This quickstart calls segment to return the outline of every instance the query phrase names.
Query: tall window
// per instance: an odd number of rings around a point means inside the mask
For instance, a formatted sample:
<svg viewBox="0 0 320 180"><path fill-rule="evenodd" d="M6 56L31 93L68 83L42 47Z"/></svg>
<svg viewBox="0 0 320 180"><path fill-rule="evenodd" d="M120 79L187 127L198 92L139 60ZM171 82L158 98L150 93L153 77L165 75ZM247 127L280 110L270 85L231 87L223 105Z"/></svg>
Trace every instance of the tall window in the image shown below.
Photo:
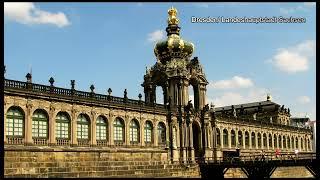
<svg viewBox="0 0 320 180"><path fill-rule="evenodd" d="M278 145L278 142L276 134L274 134L274 147L276 148L280 147Z"/></svg>
<svg viewBox="0 0 320 180"><path fill-rule="evenodd" d="M255 140L255 134L256 133L252 132L251 137L252 148L255 148L256 146L256 140L255 142L256 138Z"/></svg>
<svg viewBox="0 0 320 180"><path fill-rule="evenodd" d="M233 130L231 130L231 143L232 147L236 146L236 142L235 131Z"/></svg>
<svg viewBox="0 0 320 180"><path fill-rule="evenodd" d="M281 143L281 136L279 134L278 141L278 147L281 148L282 148Z"/></svg>
<svg viewBox="0 0 320 180"><path fill-rule="evenodd" d="M264 148L267 148L267 136L264 132L263 137L263 144Z"/></svg>
<svg viewBox="0 0 320 180"><path fill-rule="evenodd" d="M124 123L122 119L118 118L116 118L113 124L114 126L114 142L119 143L123 143L124 141Z"/></svg>
<svg viewBox="0 0 320 180"><path fill-rule="evenodd" d="M227 147L228 145L228 132L225 128L223 131L223 141L224 147Z"/></svg>
<svg viewBox="0 0 320 180"><path fill-rule="evenodd" d="M158 144L165 144L166 142L166 130L165 126L163 122L160 122L158 125Z"/></svg>
<svg viewBox="0 0 320 180"><path fill-rule="evenodd" d="M294 137L292 135L291 140L291 149L294 149Z"/></svg>
<svg viewBox="0 0 320 180"><path fill-rule="evenodd" d="M130 144L135 144L139 143L139 126L136 120L134 118L130 123L130 133L129 131L130 135Z"/></svg>
<svg viewBox="0 0 320 180"><path fill-rule="evenodd" d="M48 118L46 114L43 110L38 109L33 113L32 120L32 137L35 138L43 138L47 139L48 135Z"/></svg>
<svg viewBox="0 0 320 180"><path fill-rule="evenodd" d="M152 141L152 125L150 121L146 121L144 129L144 137L145 143L151 143Z"/></svg>
<svg viewBox="0 0 320 180"><path fill-rule="evenodd" d="M261 135L262 134L258 133L258 148L261 148L261 143L262 145L261 140Z"/></svg>
<svg viewBox="0 0 320 180"><path fill-rule="evenodd" d="M97 118L96 125L96 140L107 141L108 133L108 128L107 119L102 116L100 116Z"/></svg>
<svg viewBox="0 0 320 180"><path fill-rule="evenodd" d="M287 147L286 142L286 137L284 135L282 138L283 148L286 148Z"/></svg>
<svg viewBox="0 0 320 180"><path fill-rule="evenodd" d="M80 114L78 117L77 122L77 138L81 140L83 139L88 140L89 138L89 130L90 132L89 127L90 127L88 118L84 114Z"/></svg>
<svg viewBox="0 0 320 180"><path fill-rule="evenodd" d="M243 138L242 131L238 131L238 142L239 146L243 146Z"/></svg>
<svg viewBox="0 0 320 180"><path fill-rule="evenodd" d="M288 135L286 138L286 144L288 150L290 147L290 137Z"/></svg>
<svg viewBox="0 0 320 180"><path fill-rule="evenodd" d="M270 149L273 148L272 141L272 135L270 133L268 137L269 137L269 147Z"/></svg>
<svg viewBox="0 0 320 180"><path fill-rule="evenodd" d="M303 149L304 143L303 142L303 138L301 138L300 141L301 148L303 151L304 147Z"/></svg>
<svg viewBox="0 0 320 180"><path fill-rule="evenodd" d="M298 146L298 138L296 136L295 145L296 145L295 147L297 150Z"/></svg>
<svg viewBox="0 0 320 180"><path fill-rule="evenodd" d="M22 110L19 109L21 108L15 107L10 107L8 111L7 110L6 123L6 135L12 137L24 137L24 115Z"/></svg>
<svg viewBox="0 0 320 180"><path fill-rule="evenodd" d="M70 130L71 132L70 124L70 120L68 114L64 112L59 112L56 116L56 139L70 139Z"/></svg>
<svg viewBox="0 0 320 180"><path fill-rule="evenodd" d="M220 137L221 139L220 133L220 129L218 128L216 128L217 142L217 147L220 147L221 145L221 140Z"/></svg>
<svg viewBox="0 0 320 180"><path fill-rule="evenodd" d="M245 134L245 144L246 148L249 148L249 132L246 131Z"/></svg>

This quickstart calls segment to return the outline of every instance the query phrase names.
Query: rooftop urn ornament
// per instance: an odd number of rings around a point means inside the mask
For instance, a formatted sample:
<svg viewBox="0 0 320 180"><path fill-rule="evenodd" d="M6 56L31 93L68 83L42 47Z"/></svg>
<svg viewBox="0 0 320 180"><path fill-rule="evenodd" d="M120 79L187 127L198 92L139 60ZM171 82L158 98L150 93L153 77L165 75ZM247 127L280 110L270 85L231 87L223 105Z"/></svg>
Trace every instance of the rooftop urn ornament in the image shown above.
<svg viewBox="0 0 320 180"><path fill-rule="evenodd" d="M75 80L71 80L71 89L74 90L75 88Z"/></svg>
<svg viewBox="0 0 320 180"><path fill-rule="evenodd" d="M138 96L139 100L140 101L141 101L142 95L140 92Z"/></svg>
<svg viewBox="0 0 320 180"><path fill-rule="evenodd" d="M109 96L111 96L112 90L111 88L108 88L108 92L107 90Z"/></svg>
<svg viewBox="0 0 320 180"><path fill-rule="evenodd" d="M94 90L95 88L93 84L90 86L91 93L94 93Z"/></svg>
<svg viewBox="0 0 320 180"><path fill-rule="evenodd" d="M30 83L32 82L32 75L29 73L27 73L26 78L27 78L27 82Z"/></svg>
<svg viewBox="0 0 320 180"><path fill-rule="evenodd" d="M232 104L233 116L236 118L237 117L236 110Z"/></svg>
<svg viewBox="0 0 320 180"><path fill-rule="evenodd" d="M267 101L271 101L272 100L272 96L269 94L267 94Z"/></svg>
<svg viewBox="0 0 320 180"><path fill-rule="evenodd" d="M53 77L50 77L49 82L51 87L52 86L53 86L54 81Z"/></svg>

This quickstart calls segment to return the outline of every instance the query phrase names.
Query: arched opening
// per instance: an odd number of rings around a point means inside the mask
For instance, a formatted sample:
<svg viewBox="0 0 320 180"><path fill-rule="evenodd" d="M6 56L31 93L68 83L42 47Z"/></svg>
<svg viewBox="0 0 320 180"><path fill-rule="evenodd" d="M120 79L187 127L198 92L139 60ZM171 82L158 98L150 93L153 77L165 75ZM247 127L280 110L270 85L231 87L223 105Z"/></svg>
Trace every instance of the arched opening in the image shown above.
<svg viewBox="0 0 320 180"><path fill-rule="evenodd" d="M140 132L139 129L139 125L136 119L132 119L134 120L131 120L130 125L129 134L130 144L132 145L136 145L138 144L140 140L139 136Z"/></svg>
<svg viewBox="0 0 320 180"><path fill-rule="evenodd" d="M192 100L192 104L194 104L194 93L193 86L190 85L188 88L189 97L189 101Z"/></svg>
<svg viewBox="0 0 320 180"><path fill-rule="evenodd" d="M274 148L278 148L278 143L276 134L274 134Z"/></svg>
<svg viewBox="0 0 320 180"><path fill-rule="evenodd" d="M192 123L193 137L193 142L195 154L195 157L200 157L201 155L201 133L200 135L201 131L199 125L195 122Z"/></svg>
<svg viewBox="0 0 320 180"><path fill-rule="evenodd" d="M159 122L158 127L158 146L162 146L166 145L166 128L164 123L163 122Z"/></svg>
<svg viewBox="0 0 320 180"><path fill-rule="evenodd" d="M258 133L257 137L258 135L257 139L258 137L258 148L259 148L263 147L261 145L261 133Z"/></svg>
<svg viewBox="0 0 320 180"><path fill-rule="evenodd" d="M256 141L255 135L254 131L253 133L252 131L251 138L252 148L255 149L256 147L256 142L255 139Z"/></svg>
<svg viewBox="0 0 320 180"><path fill-rule="evenodd" d="M241 148L243 145L243 138L242 131L238 131L238 144Z"/></svg>
<svg viewBox="0 0 320 180"><path fill-rule="evenodd" d="M160 104L164 104L164 99L163 88L160 86L156 86L155 92L156 90L155 94L156 92L156 98L155 99L156 103Z"/></svg>
<svg viewBox="0 0 320 180"><path fill-rule="evenodd" d="M287 147L286 142L286 137L284 135L282 138L283 149L285 149Z"/></svg>
<svg viewBox="0 0 320 180"><path fill-rule="evenodd" d="M302 137L300 138L301 150L304 150L304 146L303 139Z"/></svg>
<svg viewBox="0 0 320 180"><path fill-rule="evenodd" d="M264 132L263 137L263 147L266 148L267 148L267 136Z"/></svg>
<svg viewBox="0 0 320 180"><path fill-rule="evenodd" d="M56 144L60 146L69 145L70 143L71 136L71 132L70 117L68 113L64 112L59 112L56 116L56 124L55 128L56 132Z"/></svg>
<svg viewBox="0 0 320 180"><path fill-rule="evenodd" d="M225 128L223 131L223 142L224 148L228 148L228 132Z"/></svg>
<svg viewBox="0 0 320 180"><path fill-rule="evenodd" d="M77 119L77 135L78 145L88 145L90 140L90 122L89 117L85 114L80 114Z"/></svg>
<svg viewBox="0 0 320 180"><path fill-rule="evenodd" d="M106 141L107 143L108 137L108 127L107 118L104 118L106 117L100 115L97 119L96 122L96 137L97 143L98 145L102 145L103 141L105 145Z"/></svg>
<svg viewBox="0 0 320 180"><path fill-rule="evenodd" d="M245 144L246 148L249 148L249 133L247 130L245 133Z"/></svg>
<svg viewBox="0 0 320 180"><path fill-rule="evenodd" d="M282 148L281 143L281 136L279 134L278 139L278 148Z"/></svg>
<svg viewBox="0 0 320 180"><path fill-rule="evenodd" d="M34 142L34 144L41 145L46 145L47 143L48 137L49 135L48 118L47 112L41 109L38 109L34 111L32 118L32 138Z"/></svg>
<svg viewBox="0 0 320 180"><path fill-rule="evenodd" d="M296 137L295 142L295 148L298 149L298 137Z"/></svg>
<svg viewBox="0 0 320 180"><path fill-rule="evenodd" d="M221 145L221 141L220 137L221 139L220 133L220 129L218 128L216 128L216 132L217 138L216 136L217 142L216 140L217 144L217 147L220 147Z"/></svg>
<svg viewBox="0 0 320 180"><path fill-rule="evenodd" d="M6 119L6 135L8 142L8 144L23 144L24 132L24 128L25 124L24 119L24 114L23 110L19 107L15 107L10 107L7 112ZM16 138L17 140L17 141L15 140Z"/></svg>
<svg viewBox="0 0 320 180"><path fill-rule="evenodd" d="M152 134L153 127L152 129L153 126L151 122L152 121L146 121L144 128L144 140L146 145L152 145L153 140L152 137L153 132Z"/></svg>
<svg viewBox="0 0 320 180"><path fill-rule="evenodd" d="M114 141L115 145L122 145L124 143L125 139L124 133L125 131L124 120L118 117L114 120L113 126L114 126L113 128L114 130L113 134L114 132Z"/></svg>
<svg viewBox="0 0 320 180"><path fill-rule="evenodd" d="M269 149L273 148L272 139L272 135L270 133L269 135Z"/></svg>
<svg viewBox="0 0 320 180"><path fill-rule="evenodd" d="M236 146L236 142L235 131L233 130L231 130L231 146L234 147Z"/></svg>

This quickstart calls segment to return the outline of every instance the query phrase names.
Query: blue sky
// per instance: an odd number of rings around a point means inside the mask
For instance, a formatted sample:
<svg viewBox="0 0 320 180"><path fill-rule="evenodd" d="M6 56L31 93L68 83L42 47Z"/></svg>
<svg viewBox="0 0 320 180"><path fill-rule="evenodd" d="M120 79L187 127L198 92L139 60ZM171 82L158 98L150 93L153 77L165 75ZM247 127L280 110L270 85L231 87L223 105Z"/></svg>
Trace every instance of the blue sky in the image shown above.
<svg viewBox="0 0 320 180"><path fill-rule="evenodd" d="M47 84L51 75L55 80L55 86L69 88L71 79L76 79L76 89L85 91L89 91L90 84L95 84L95 92L106 94L109 87L113 89L113 95L122 97L126 87L130 98L137 99L138 94L143 92L141 85L146 66L151 67L156 61L153 51L154 46L157 41L166 38L165 29L167 25L167 11L172 5L178 9L182 38L195 44L195 51L192 56L198 56L204 68L207 78L210 83L207 89L207 103L213 102L219 106L266 100L266 93L271 93L274 102L290 108L293 116L300 116L309 115L312 120L316 120L316 69L315 50L316 28L316 8L315 3L29 3L25 4L17 3L4 3L5 22L4 29L4 62L6 66L5 78L25 81L25 76L32 66L33 83ZM191 16L200 17L222 17L226 18L239 17L288 17L305 18L307 23L262 23L258 24L240 23L191 23ZM158 102L163 98L158 97ZM161 92L156 93L160 96Z"/></svg>

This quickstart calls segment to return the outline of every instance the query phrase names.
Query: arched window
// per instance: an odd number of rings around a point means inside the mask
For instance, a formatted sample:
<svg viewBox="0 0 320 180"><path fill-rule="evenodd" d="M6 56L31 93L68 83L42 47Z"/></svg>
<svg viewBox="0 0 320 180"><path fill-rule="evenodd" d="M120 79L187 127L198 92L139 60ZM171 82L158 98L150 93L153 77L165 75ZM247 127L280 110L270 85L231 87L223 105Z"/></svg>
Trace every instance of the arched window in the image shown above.
<svg viewBox="0 0 320 180"><path fill-rule="evenodd" d="M270 149L273 148L272 141L272 136L273 135L269 134L269 147Z"/></svg>
<svg viewBox="0 0 320 180"><path fill-rule="evenodd" d="M297 150L298 146L298 137L296 137L295 143L296 145L295 147Z"/></svg>
<svg viewBox="0 0 320 180"><path fill-rule="evenodd" d="M291 149L294 149L294 137L292 135L291 140Z"/></svg>
<svg viewBox="0 0 320 180"><path fill-rule="evenodd" d="M62 139L66 140L70 140L71 135L70 137L71 131L69 115L67 113L63 112L59 112L56 116L56 126L55 133L57 141L57 144L60 145L60 139L62 142Z"/></svg>
<svg viewBox="0 0 320 180"><path fill-rule="evenodd" d="M305 150L307 151L308 150L307 147L308 147L307 144L307 139L306 138L304 139L305 145Z"/></svg>
<svg viewBox="0 0 320 180"><path fill-rule="evenodd" d="M256 148L255 134L256 133L252 132L251 137L252 148Z"/></svg>
<svg viewBox="0 0 320 180"><path fill-rule="evenodd" d="M163 122L159 122L158 127L158 145L165 145L166 143L166 128Z"/></svg>
<svg viewBox="0 0 320 180"><path fill-rule="evenodd" d="M89 138L90 124L88 119L85 114L81 114L78 116L77 123L77 136L78 140L89 140Z"/></svg>
<svg viewBox="0 0 320 180"><path fill-rule="evenodd" d="M308 150L310 151L311 150L310 145L310 140L308 138Z"/></svg>
<svg viewBox="0 0 320 180"><path fill-rule="evenodd" d="M236 142L235 131L233 130L231 130L231 146L234 147L236 146Z"/></svg>
<svg viewBox="0 0 320 180"><path fill-rule="evenodd" d="M41 138L42 139L47 139L48 137L48 117L45 111L43 110L38 109L33 113L32 120L32 138L35 139Z"/></svg>
<svg viewBox="0 0 320 180"><path fill-rule="evenodd" d="M258 140L258 148L261 148L262 143L261 142L261 134L259 132L257 136Z"/></svg>
<svg viewBox="0 0 320 180"><path fill-rule="evenodd" d="M137 120L133 119L132 121L131 119L130 126L130 133L129 131L130 135L129 137L130 139L130 144L138 144L139 142L139 126Z"/></svg>
<svg viewBox="0 0 320 180"><path fill-rule="evenodd" d="M302 145L304 145L302 136L300 139L300 141L301 149L304 150L304 146Z"/></svg>
<svg viewBox="0 0 320 180"><path fill-rule="evenodd" d="M99 141L107 141L108 135L108 127L107 120L106 118L102 116L98 116L97 120L96 121L96 140Z"/></svg>
<svg viewBox="0 0 320 180"><path fill-rule="evenodd" d="M284 135L282 138L283 148L286 148L287 147L286 142L286 137Z"/></svg>
<svg viewBox="0 0 320 180"><path fill-rule="evenodd" d="M120 118L116 118L114 121L113 125L114 127L114 140L115 144L122 144L124 141L124 123L122 119Z"/></svg>
<svg viewBox="0 0 320 180"><path fill-rule="evenodd" d="M152 123L150 121L146 121L144 129L144 140L146 144L148 144L152 143Z"/></svg>
<svg viewBox="0 0 320 180"><path fill-rule="evenodd" d="M220 137L221 139L220 130L219 128L216 128L216 132L217 138L216 137L217 141L217 147L220 147L221 145L221 141Z"/></svg>
<svg viewBox="0 0 320 180"><path fill-rule="evenodd" d="M239 146L243 146L243 138L242 131L238 131L238 142Z"/></svg>
<svg viewBox="0 0 320 180"><path fill-rule="evenodd" d="M20 108L16 107L10 107L8 111L7 110L6 121L6 133L7 137L24 137L24 116L23 112Z"/></svg>
<svg viewBox="0 0 320 180"><path fill-rule="evenodd" d="M276 148L280 147L278 145L278 142L276 134L274 134L274 147Z"/></svg>
<svg viewBox="0 0 320 180"><path fill-rule="evenodd" d="M245 134L245 144L246 148L249 148L249 132L246 131Z"/></svg>
<svg viewBox="0 0 320 180"><path fill-rule="evenodd" d="M263 137L263 144L264 148L267 148L267 136L264 132Z"/></svg>
<svg viewBox="0 0 320 180"><path fill-rule="evenodd" d="M280 135L278 137L278 147L281 148L282 148L281 143L281 139L282 139Z"/></svg>
<svg viewBox="0 0 320 180"><path fill-rule="evenodd" d="M224 147L227 147L228 145L228 132L225 128L223 131L223 141Z"/></svg>

